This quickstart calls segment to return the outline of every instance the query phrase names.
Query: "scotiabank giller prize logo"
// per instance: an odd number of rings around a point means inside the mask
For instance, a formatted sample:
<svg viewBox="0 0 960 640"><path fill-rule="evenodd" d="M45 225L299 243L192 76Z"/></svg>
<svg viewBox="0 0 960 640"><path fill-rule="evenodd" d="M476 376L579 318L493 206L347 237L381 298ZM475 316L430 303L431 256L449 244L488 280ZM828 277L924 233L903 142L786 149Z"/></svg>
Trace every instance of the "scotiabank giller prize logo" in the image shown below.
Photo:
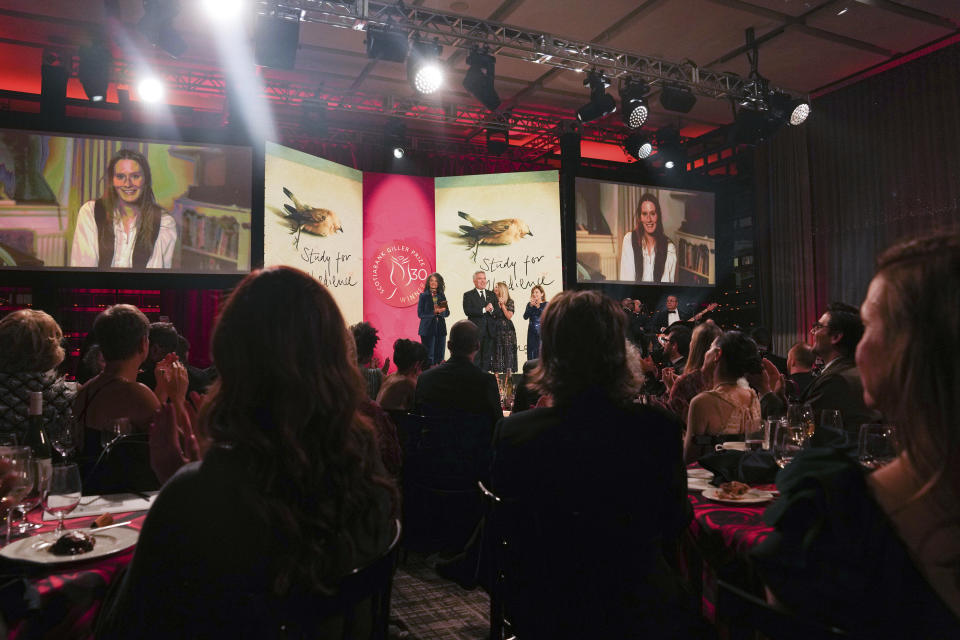
<svg viewBox="0 0 960 640"><path fill-rule="evenodd" d="M432 269L419 250L404 241L395 241L381 247L375 254L369 269L369 280L377 294L386 304L396 307L408 307L417 303L419 295L423 290L425 281Z"/></svg>

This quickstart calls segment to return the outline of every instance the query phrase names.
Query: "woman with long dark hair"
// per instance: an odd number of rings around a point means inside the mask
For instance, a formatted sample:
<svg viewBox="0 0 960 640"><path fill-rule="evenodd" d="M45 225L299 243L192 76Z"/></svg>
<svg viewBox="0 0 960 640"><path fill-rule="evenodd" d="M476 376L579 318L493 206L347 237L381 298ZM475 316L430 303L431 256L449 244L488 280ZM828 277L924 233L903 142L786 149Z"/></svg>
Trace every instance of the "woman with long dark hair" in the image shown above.
<svg viewBox="0 0 960 640"><path fill-rule="evenodd" d="M804 618L818 620L864 637L960 638L960 370L960 324L942 309L960 309L960 234L946 234L908 242L892 247L879 258L878 268L860 310L865 330L856 350L856 362L862 381L865 404L881 411L895 427L898 456L887 465L870 473L842 450L816 447L802 452L776 477L781 496L763 516L776 529L753 554L772 597Z"/></svg>
<svg viewBox="0 0 960 640"><path fill-rule="evenodd" d="M645 193L641 197L636 210L636 227L623 238L620 266L620 280L629 281L675 283L677 255L674 243L668 239L664 232L661 207L658 198L650 193Z"/></svg>
<svg viewBox="0 0 960 640"><path fill-rule="evenodd" d="M373 430L357 410L365 394L345 322L329 291L308 275L286 266L252 272L230 296L214 328L212 353L220 375L200 413L198 429L206 450L202 462L185 465L164 487L147 516L132 564L114 606L107 611L106 630L97 637L232 637L323 636L315 598L334 592L343 576L373 560L390 544L395 488L382 469Z"/></svg>
<svg viewBox="0 0 960 640"><path fill-rule="evenodd" d="M429 366L440 364L444 359L445 340L447 332L444 318L448 317L450 313L444 291L445 287L443 277L438 273L432 273L426 279L423 292L419 295L418 304L418 315L420 322L418 331L421 341L427 350Z"/></svg>
<svg viewBox="0 0 960 640"><path fill-rule="evenodd" d="M150 167L143 154L129 149L121 149L109 160L103 192L100 198L87 202L79 209L69 262L71 267L129 268L142 269L171 268L177 237L176 221L160 207L153 192Z"/></svg>

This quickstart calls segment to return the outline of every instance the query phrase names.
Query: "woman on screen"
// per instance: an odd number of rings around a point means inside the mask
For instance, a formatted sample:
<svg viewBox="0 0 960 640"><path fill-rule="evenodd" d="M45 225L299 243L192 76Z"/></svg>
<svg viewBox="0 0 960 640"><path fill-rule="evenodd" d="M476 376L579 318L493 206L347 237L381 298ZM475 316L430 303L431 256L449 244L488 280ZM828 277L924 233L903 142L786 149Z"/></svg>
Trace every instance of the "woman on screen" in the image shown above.
<svg viewBox="0 0 960 640"><path fill-rule="evenodd" d="M176 221L157 204L152 188L152 180L149 165L142 153L122 148L109 161L103 195L99 198L86 202L79 211L73 239L70 261L71 267L127 268L144 269L171 268L177 237Z"/></svg>
<svg viewBox="0 0 960 640"><path fill-rule="evenodd" d="M444 317L448 317L450 313L444 291L444 281L440 273L431 273L425 283L424 291L419 295L418 304L418 315L420 322L418 333L424 346L427 350L429 366L440 364L444 358L444 344L447 333Z"/></svg>
<svg viewBox="0 0 960 640"><path fill-rule="evenodd" d="M675 244L664 235L661 207L657 197L650 193L646 193L641 196L636 212L637 218L636 228L624 236L622 247L619 280L629 281L674 283L677 258Z"/></svg>

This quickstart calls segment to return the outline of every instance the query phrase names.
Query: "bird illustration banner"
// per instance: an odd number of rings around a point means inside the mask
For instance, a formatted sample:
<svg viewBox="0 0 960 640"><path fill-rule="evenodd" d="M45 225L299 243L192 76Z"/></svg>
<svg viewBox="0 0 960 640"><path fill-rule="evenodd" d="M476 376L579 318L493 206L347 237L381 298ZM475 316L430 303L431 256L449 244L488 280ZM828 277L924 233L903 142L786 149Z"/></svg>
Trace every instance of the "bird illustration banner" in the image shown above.
<svg viewBox="0 0 960 640"><path fill-rule="evenodd" d="M436 178L436 239L437 269L445 279L451 314L447 324L466 318L460 300L464 292L473 288L473 274L478 271L485 271L489 290L500 282L506 283L515 311L510 321L515 329L518 348L517 365L522 365L526 358L528 322L523 317L533 287L540 284L548 299L562 289L561 227L558 171L543 171Z"/></svg>
<svg viewBox="0 0 960 640"><path fill-rule="evenodd" d="M329 288L347 322L351 324L363 320L363 175L360 171L282 146L268 142L266 146L264 213L264 264L293 266L313 275Z"/></svg>

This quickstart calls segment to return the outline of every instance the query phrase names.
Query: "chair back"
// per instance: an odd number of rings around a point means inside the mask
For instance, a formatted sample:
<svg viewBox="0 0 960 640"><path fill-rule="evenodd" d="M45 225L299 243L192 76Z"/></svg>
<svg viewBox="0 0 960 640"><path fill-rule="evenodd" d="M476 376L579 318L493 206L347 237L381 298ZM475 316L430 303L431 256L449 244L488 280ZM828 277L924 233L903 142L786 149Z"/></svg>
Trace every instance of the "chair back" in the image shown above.
<svg viewBox="0 0 960 640"><path fill-rule="evenodd" d="M729 629L731 640L742 638L753 638L758 631L771 640L837 640L842 639L855 640L853 636L839 629L822 625L797 615L779 606L772 604L725 581L717 580L717 619Z"/></svg>
<svg viewBox="0 0 960 640"><path fill-rule="evenodd" d="M110 494L129 492L143 492L159 490L162 485L151 468L148 438L147 434L138 433L118 436L110 445L106 446L85 475L83 482L83 495Z"/></svg>

